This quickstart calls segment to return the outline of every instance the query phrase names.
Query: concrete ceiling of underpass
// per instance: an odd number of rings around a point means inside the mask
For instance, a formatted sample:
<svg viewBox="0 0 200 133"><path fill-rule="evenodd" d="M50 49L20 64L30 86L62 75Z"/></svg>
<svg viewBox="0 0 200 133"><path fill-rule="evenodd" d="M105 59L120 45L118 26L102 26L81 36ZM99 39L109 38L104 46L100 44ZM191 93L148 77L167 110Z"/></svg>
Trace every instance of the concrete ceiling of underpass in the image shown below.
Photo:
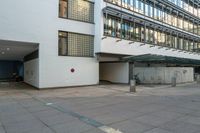
<svg viewBox="0 0 200 133"><path fill-rule="evenodd" d="M24 57L25 56L29 54L38 49L38 44L36 43L24 42L16 41L4 40L0 40L0 60L18 60L22 61Z"/></svg>

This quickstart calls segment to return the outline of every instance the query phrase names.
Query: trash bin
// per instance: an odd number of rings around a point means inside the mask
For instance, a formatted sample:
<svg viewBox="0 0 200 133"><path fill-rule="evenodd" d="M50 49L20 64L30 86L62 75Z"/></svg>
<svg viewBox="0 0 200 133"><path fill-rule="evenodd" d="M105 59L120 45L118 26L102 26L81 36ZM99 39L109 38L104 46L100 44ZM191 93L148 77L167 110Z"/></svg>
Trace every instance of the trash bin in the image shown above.
<svg viewBox="0 0 200 133"><path fill-rule="evenodd" d="M136 92L136 80L132 79L134 80L130 80L130 92Z"/></svg>

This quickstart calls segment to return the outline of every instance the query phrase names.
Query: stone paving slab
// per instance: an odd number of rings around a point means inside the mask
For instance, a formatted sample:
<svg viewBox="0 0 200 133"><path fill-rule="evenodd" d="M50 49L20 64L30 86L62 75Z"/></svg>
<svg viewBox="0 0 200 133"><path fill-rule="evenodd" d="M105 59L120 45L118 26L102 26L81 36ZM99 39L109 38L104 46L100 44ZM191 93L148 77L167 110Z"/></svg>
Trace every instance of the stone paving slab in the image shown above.
<svg viewBox="0 0 200 133"><path fill-rule="evenodd" d="M128 93L129 86L125 85L104 85L62 89L52 89L39 91L29 86L22 84L10 84L7 86L0 86L0 133L106 133L89 123L92 122L98 122L106 126L117 130L118 129L123 133L200 133L200 85L193 83L189 84L179 85L174 88L170 88L170 86L138 86L138 93ZM62 111L51 106L46 105L46 102L51 103L62 108ZM86 122L88 117L90 118L91 122ZM71 114L66 112L66 110L70 110ZM78 114L80 116L73 117Z"/></svg>
<svg viewBox="0 0 200 133"><path fill-rule="evenodd" d="M73 117L66 114L58 114L56 115L55 115L44 117L43 116L39 118L42 122L49 126L58 125L58 124L62 124L70 122L73 122L74 120L78 120L77 119Z"/></svg>
<svg viewBox="0 0 200 133"><path fill-rule="evenodd" d="M127 121L120 122L115 124L112 124L111 127L118 129L123 132L126 133L142 133L152 129L156 127L149 125L137 122L127 120Z"/></svg>
<svg viewBox="0 0 200 133"><path fill-rule="evenodd" d="M163 129L157 128L155 128L146 132L144 133L173 133L171 132Z"/></svg>
<svg viewBox="0 0 200 133"><path fill-rule="evenodd" d="M82 122L78 120L74 120L76 121L61 124L55 125L52 126L52 129L57 133L79 133L93 129L95 129L95 128Z"/></svg>
<svg viewBox="0 0 200 133"><path fill-rule="evenodd" d="M6 133L2 126L0 124L0 133Z"/></svg>
<svg viewBox="0 0 200 133"><path fill-rule="evenodd" d="M161 126L161 128L172 132L175 133L196 133L200 131L200 126L195 124L187 123L189 122L179 121L170 121L172 122L165 123L165 124Z"/></svg>

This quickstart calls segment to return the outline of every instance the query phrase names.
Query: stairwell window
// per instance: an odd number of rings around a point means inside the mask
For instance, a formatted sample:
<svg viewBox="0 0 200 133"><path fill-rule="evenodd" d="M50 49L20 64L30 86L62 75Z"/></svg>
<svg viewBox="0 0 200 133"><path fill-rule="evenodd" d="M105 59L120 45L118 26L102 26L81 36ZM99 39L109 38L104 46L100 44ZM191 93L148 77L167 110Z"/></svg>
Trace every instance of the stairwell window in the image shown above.
<svg viewBox="0 0 200 133"><path fill-rule="evenodd" d="M62 18L70 19L80 21L92 23L94 23L94 3L89 1L81 0L59 0L59 17Z"/></svg>
<svg viewBox="0 0 200 133"><path fill-rule="evenodd" d="M94 55L94 36L90 35L81 34L68 32L59 31L59 49L59 56L69 56L86 57L93 57Z"/></svg>

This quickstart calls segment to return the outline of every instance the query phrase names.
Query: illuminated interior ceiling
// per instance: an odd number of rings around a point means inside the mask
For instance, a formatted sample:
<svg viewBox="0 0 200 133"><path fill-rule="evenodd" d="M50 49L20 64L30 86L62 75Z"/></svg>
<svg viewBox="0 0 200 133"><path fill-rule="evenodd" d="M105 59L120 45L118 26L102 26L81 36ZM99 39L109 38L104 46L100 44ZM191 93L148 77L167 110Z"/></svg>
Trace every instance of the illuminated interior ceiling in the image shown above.
<svg viewBox="0 0 200 133"><path fill-rule="evenodd" d="M36 43L24 42L14 41L4 40L0 40L0 60L21 60L19 61L23 60L24 56L25 56L33 52L38 49L38 44Z"/></svg>

